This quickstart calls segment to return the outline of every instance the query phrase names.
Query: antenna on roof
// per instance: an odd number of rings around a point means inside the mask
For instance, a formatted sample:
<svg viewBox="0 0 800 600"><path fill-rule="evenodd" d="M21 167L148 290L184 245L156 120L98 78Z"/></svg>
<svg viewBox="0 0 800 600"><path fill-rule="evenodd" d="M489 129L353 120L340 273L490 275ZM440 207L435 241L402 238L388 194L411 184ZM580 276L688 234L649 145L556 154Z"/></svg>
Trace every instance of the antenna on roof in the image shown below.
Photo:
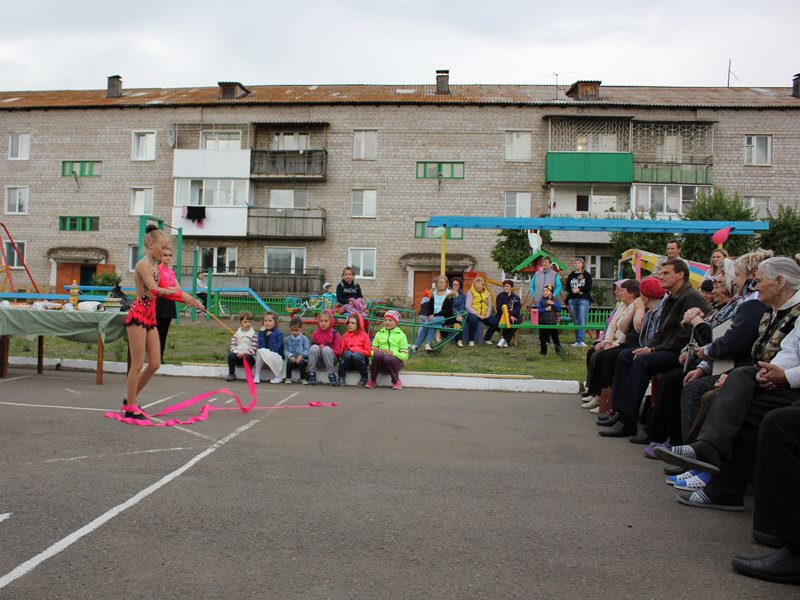
<svg viewBox="0 0 800 600"><path fill-rule="evenodd" d="M729 89L730 85L730 80L731 74L738 81L736 82L740 81L738 77L731 69L731 59L729 59L728 64L727 86Z"/></svg>

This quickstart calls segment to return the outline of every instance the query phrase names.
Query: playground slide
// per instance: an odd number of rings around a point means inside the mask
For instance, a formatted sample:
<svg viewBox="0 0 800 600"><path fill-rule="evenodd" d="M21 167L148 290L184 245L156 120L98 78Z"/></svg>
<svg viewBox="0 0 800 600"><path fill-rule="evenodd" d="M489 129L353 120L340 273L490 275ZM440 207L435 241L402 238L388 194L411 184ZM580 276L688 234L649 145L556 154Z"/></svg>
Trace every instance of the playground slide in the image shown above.
<svg viewBox="0 0 800 600"><path fill-rule="evenodd" d="M666 257L657 254L637 249L630 249L624 252L619 262L620 268L623 262L631 262L633 268L636 274L636 278L641 280L642 276L641 273L642 269L651 272L655 269L657 262ZM685 260L689 264L690 276L690 281L693 287L698 288L710 266L696 261Z"/></svg>

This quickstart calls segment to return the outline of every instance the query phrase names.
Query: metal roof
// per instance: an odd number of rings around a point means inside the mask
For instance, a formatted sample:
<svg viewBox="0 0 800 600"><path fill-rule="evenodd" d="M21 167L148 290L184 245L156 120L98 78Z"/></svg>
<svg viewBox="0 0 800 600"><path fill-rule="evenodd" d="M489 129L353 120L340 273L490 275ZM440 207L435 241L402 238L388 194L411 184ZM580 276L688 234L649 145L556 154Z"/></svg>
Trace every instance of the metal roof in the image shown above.
<svg viewBox="0 0 800 600"><path fill-rule="evenodd" d="M427 223L428 228L443 226L470 229L504 229L545 230L617 232L683 233L692 234L712 234L723 228L730 227L732 235L752 235L759 231L767 231L770 223L761 221L752 222L744 221L697 221L675 220L619 219L547 218L518 218L496 217L454 216L431 216Z"/></svg>

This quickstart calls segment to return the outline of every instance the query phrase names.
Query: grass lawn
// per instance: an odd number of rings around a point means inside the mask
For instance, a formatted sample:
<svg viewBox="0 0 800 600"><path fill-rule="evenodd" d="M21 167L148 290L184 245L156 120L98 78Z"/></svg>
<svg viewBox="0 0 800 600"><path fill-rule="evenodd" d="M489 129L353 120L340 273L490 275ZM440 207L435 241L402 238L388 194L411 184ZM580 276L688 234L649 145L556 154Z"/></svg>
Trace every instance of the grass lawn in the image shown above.
<svg viewBox="0 0 800 600"><path fill-rule="evenodd" d="M585 349L570 348L575 336L570 332L561 332L562 343L566 351L563 356L558 356L551 347L546 358L539 355L538 333L524 332L517 336L518 342L515 347L501 349L481 343L472 348L449 345L431 356L417 355L408 360L406 369L413 371L530 375L540 379L554 379L583 381L585 377ZM171 364L201 363L226 365L230 334L215 322L183 322L179 325L173 323L169 333L164 361ZM95 360L96 345L70 342L56 337L46 337L45 342L45 356L49 358L62 358ZM10 356L36 357L36 338L12 337ZM124 362L127 356L127 341L118 340L105 347L105 360ZM310 337L312 327L306 326L305 333ZM286 322L281 322L281 329L287 332ZM229 325L235 328L238 322L230 320Z"/></svg>

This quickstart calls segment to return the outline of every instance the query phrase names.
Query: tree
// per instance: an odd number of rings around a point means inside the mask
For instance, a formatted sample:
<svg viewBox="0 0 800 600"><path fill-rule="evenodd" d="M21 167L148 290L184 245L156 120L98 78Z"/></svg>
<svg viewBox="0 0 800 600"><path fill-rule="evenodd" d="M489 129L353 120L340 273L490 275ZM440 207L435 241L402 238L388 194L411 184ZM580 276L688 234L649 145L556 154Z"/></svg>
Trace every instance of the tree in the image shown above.
<svg viewBox="0 0 800 600"><path fill-rule="evenodd" d="M513 269L532 254L527 234L527 230L507 229L502 229L498 234L498 241L493 248L491 252L492 258L504 273L511 273ZM543 247L551 242L552 237L549 231L541 230L540 232Z"/></svg>
<svg viewBox="0 0 800 600"><path fill-rule="evenodd" d="M761 248L773 250L776 256L783 256L792 257L800 251L800 215L793 206L780 206L777 215L770 214L769 223L771 229L759 235L759 244Z"/></svg>
<svg viewBox="0 0 800 600"><path fill-rule="evenodd" d="M684 215L682 219L692 221L752 221L756 219L755 211L747 207L739 195L735 194L731 197L726 194L724 190L717 188L712 193L699 195L689 210ZM710 257L716 247L709 234L691 234L684 235L682 240L681 257L705 263L710 263ZM742 235L731 235L723 246L730 256L739 256L753 250L758 245L754 236Z"/></svg>

